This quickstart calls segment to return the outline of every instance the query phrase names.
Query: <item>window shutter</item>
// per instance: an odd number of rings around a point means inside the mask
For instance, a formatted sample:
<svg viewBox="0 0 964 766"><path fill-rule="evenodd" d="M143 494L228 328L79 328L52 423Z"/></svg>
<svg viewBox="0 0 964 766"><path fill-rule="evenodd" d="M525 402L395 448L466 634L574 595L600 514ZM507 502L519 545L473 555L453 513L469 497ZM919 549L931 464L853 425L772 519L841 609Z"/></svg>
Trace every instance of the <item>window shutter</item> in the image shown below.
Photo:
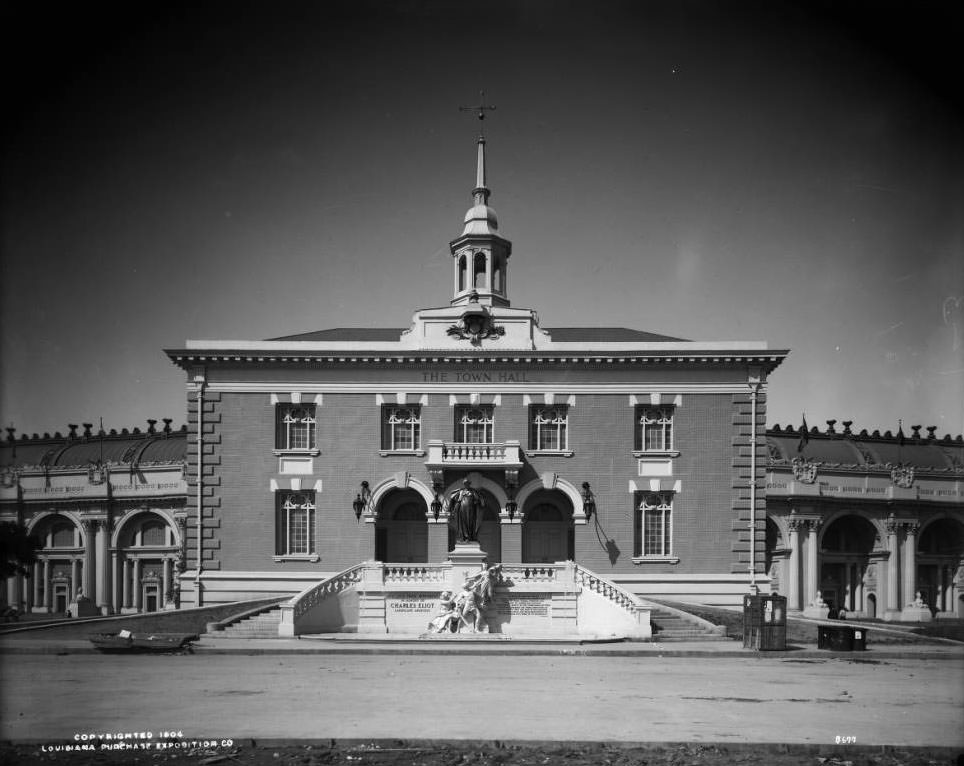
<svg viewBox="0 0 964 766"><path fill-rule="evenodd" d="M633 547L633 554L636 558L642 555L642 535L643 513L641 506L640 498L637 492L634 496L634 515L633 532L634 536Z"/></svg>
<svg viewBox="0 0 964 766"><path fill-rule="evenodd" d="M389 422L389 414L391 408L387 405L382 405L380 413L381 425L381 446L382 450L389 450L392 448L391 437L391 426Z"/></svg>
<svg viewBox="0 0 964 766"><path fill-rule="evenodd" d="M284 420L286 409L284 405L275 405L275 420L276 428L275 449L287 449L286 431Z"/></svg>
<svg viewBox="0 0 964 766"><path fill-rule="evenodd" d="M284 555L286 552L285 548L286 536L285 522L283 505L284 501L284 493L280 492L274 492L275 508L275 521L276 543L275 547L276 555Z"/></svg>
<svg viewBox="0 0 964 766"><path fill-rule="evenodd" d="M538 443L537 426L535 421L536 415L539 409L537 405L529 405L529 448L533 450L538 449Z"/></svg>

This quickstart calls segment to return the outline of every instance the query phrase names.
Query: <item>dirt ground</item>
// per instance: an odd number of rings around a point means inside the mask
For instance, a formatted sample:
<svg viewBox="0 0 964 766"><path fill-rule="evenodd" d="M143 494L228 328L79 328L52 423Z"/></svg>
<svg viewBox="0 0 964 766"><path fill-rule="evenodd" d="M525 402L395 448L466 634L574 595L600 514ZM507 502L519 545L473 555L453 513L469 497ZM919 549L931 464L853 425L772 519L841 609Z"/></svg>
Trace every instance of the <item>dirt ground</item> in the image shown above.
<svg viewBox="0 0 964 766"><path fill-rule="evenodd" d="M135 764L165 766L269 766L555 766L720 766L732 764L757 764L770 766L964 766L964 753L943 749L839 747L719 745L705 744L671 744L640 747L621 747L602 744L559 744L541 747L527 744L493 743L442 744L397 742L357 744L265 745L250 741L242 744L187 747L175 751L111 752L42 752L37 745L0 745L0 765L92 766L102 764Z"/></svg>

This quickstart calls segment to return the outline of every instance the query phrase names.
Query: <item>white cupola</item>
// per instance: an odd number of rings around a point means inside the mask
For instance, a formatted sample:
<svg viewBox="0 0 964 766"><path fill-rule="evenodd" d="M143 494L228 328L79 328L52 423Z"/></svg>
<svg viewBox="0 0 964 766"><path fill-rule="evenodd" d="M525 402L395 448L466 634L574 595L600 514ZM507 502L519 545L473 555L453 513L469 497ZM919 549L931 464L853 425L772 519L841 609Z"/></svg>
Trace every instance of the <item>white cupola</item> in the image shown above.
<svg viewBox="0 0 964 766"><path fill-rule="evenodd" d="M476 186L473 190L473 205L465 214L463 234L450 243L454 269L454 287L452 305L475 303L485 306L510 306L507 291L507 266L511 251L511 242L498 235L498 221L496 213L488 204L490 192L486 185L485 136L480 132L478 142Z"/></svg>

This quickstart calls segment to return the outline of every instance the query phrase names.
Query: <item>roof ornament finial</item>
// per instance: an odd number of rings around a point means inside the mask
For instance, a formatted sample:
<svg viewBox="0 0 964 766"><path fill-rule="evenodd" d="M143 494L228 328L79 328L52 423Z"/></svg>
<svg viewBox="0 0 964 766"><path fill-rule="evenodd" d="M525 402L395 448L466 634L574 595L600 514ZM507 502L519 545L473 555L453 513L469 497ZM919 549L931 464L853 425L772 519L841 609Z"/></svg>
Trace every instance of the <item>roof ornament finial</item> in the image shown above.
<svg viewBox="0 0 964 766"><path fill-rule="evenodd" d="M459 106L459 111L478 111L477 116L479 120L479 140L484 142L484 131L483 129L486 110L495 110L496 106L485 104L485 97L484 90L480 90L480 104L473 106Z"/></svg>
<svg viewBox="0 0 964 766"><path fill-rule="evenodd" d="M490 193L486 184L485 141L483 127L486 110L495 110L496 106L486 104L484 90L480 90L480 101L478 105L470 106L459 106L459 111L477 111L480 129L478 140L477 176L473 196L475 205L487 205Z"/></svg>

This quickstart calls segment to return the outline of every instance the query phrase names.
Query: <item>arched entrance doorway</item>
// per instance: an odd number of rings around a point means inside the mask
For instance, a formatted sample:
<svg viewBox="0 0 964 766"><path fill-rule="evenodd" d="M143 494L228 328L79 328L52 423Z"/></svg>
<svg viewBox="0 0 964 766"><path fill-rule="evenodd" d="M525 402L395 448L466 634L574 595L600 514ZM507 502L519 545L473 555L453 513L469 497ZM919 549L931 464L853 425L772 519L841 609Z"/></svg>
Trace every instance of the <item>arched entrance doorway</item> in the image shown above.
<svg viewBox="0 0 964 766"><path fill-rule="evenodd" d="M424 500L418 492L412 489L390 491L381 502L378 510L375 528L375 557L377 561L397 563L426 562L428 558L428 543L427 508Z"/></svg>
<svg viewBox="0 0 964 766"><path fill-rule="evenodd" d="M502 542L501 525L499 514L500 510L500 504L493 494L485 489L477 488L486 501L478 536L481 549L486 553L486 561L489 566L502 562L501 553ZM448 530L448 549L453 551L456 541L456 533L454 520L450 519Z"/></svg>
<svg viewBox="0 0 964 766"><path fill-rule="evenodd" d="M917 587L927 605L938 614L945 613L950 617L964 618L964 603L957 597L955 581L957 573L964 562L964 525L952 519L942 518L930 523L922 530L918 541L917 564Z"/></svg>
<svg viewBox="0 0 964 766"><path fill-rule="evenodd" d="M830 609L830 616L834 617L842 607L851 615L866 616L867 610L865 592L867 570L876 537L876 533L871 521L856 515L846 515L835 520L824 531L821 542L820 590L824 601Z"/></svg>
<svg viewBox="0 0 964 766"><path fill-rule="evenodd" d="M548 563L567 560L574 560L574 539L573 510L571 502L565 494L557 490L544 490L534 494L526 502L522 527L522 559L524 563Z"/></svg>
<svg viewBox="0 0 964 766"><path fill-rule="evenodd" d="M71 601L81 592L85 567L89 567L90 563L86 558L79 527L68 517L55 513L41 519L29 532L42 542L29 582L27 604L32 611L65 614Z"/></svg>
<svg viewBox="0 0 964 766"><path fill-rule="evenodd" d="M115 574L119 586L117 595L121 612L152 612L175 607L174 579L179 553L178 540L172 525L161 514L148 510L130 516L123 521L117 536L117 560L118 570Z"/></svg>

